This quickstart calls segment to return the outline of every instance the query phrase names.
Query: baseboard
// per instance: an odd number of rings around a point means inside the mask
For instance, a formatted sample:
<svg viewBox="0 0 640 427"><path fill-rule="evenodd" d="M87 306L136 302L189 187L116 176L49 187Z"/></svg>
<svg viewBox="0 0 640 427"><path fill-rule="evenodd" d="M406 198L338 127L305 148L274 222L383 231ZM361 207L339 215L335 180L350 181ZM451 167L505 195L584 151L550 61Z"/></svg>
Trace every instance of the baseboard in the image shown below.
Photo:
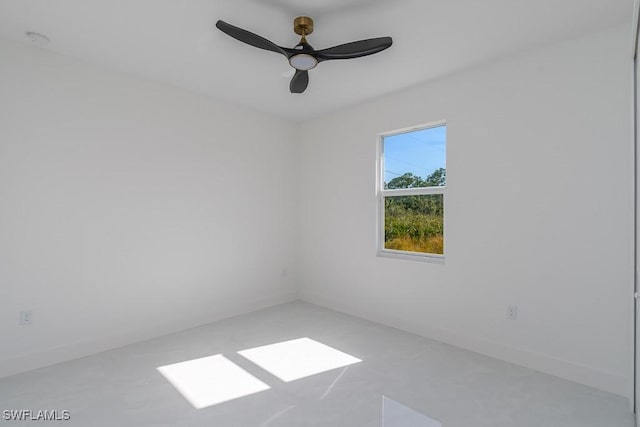
<svg viewBox="0 0 640 427"><path fill-rule="evenodd" d="M209 314L205 318L191 319L184 319L161 331L157 330L138 330L132 329L108 336L102 336L98 339L83 341L57 346L38 352L21 355L0 361L0 378L91 355L116 348L193 328L224 319L293 301L298 299L297 293L291 292L271 297L238 302L234 304L230 304Z"/></svg>
<svg viewBox="0 0 640 427"><path fill-rule="evenodd" d="M628 398L628 380L624 377L548 356L517 349L503 344L480 339L425 325L412 323L400 318L383 315L358 307L317 294L301 290L298 295L301 300L337 311L396 328L445 343L454 346L492 357L548 374L575 382Z"/></svg>

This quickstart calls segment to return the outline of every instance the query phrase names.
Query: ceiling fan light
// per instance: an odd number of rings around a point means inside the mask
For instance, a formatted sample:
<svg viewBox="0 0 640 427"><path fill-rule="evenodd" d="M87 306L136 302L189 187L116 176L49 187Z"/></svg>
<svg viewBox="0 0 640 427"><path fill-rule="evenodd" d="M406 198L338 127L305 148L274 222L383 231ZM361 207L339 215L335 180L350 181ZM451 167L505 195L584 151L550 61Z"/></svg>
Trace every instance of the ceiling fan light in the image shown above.
<svg viewBox="0 0 640 427"><path fill-rule="evenodd" d="M289 60L289 62L292 67L298 70L304 71L309 70L315 68L318 63L317 59L311 55L302 53L292 56Z"/></svg>

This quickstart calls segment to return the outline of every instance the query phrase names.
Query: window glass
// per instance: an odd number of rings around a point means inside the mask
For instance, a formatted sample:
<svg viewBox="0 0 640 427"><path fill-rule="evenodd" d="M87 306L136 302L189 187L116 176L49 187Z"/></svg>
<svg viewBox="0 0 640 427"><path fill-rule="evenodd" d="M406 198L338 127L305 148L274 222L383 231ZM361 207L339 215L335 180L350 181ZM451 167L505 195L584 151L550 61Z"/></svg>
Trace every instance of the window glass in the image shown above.
<svg viewBox="0 0 640 427"><path fill-rule="evenodd" d="M381 180L378 193L380 204L378 250L379 254L391 253L415 256L444 256L444 228L446 177L446 125L439 123L415 130L394 132L382 135L379 163Z"/></svg>
<svg viewBox="0 0 640 427"><path fill-rule="evenodd" d="M438 254L444 254L444 213L443 194L434 194L430 195L392 196L385 197L384 208L385 223L384 228L384 249L390 249L415 252Z"/></svg>
<svg viewBox="0 0 640 427"><path fill-rule="evenodd" d="M409 188L439 186L444 186L446 182L445 178L446 158L445 146L446 142L446 125L434 127L384 137L383 143L384 161L384 188Z"/></svg>

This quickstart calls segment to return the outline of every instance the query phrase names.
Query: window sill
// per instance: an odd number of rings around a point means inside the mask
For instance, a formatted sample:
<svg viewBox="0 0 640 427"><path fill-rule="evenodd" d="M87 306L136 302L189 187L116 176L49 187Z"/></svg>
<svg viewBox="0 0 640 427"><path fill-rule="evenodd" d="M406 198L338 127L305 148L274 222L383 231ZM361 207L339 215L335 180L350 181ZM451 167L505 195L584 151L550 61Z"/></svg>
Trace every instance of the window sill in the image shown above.
<svg viewBox="0 0 640 427"><path fill-rule="evenodd" d="M415 252L391 250L387 249L377 250L377 256L384 258L400 259L423 262L439 264L445 265L445 255L429 254Z"/></svg>

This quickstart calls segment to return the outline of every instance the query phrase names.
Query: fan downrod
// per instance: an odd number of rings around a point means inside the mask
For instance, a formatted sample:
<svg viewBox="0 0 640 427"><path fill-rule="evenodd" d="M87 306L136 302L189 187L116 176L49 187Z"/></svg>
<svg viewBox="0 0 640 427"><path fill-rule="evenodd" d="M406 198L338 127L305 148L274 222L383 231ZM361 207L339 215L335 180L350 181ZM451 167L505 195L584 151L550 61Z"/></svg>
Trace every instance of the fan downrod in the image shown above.
<svg viewBox="0 0 640 427"><path fill-rule="evenodd" d="M294 32L299 35L303 36L309 35L313 33L313 19L309 17L305 16L300 16L294 19Z"/></svg>

